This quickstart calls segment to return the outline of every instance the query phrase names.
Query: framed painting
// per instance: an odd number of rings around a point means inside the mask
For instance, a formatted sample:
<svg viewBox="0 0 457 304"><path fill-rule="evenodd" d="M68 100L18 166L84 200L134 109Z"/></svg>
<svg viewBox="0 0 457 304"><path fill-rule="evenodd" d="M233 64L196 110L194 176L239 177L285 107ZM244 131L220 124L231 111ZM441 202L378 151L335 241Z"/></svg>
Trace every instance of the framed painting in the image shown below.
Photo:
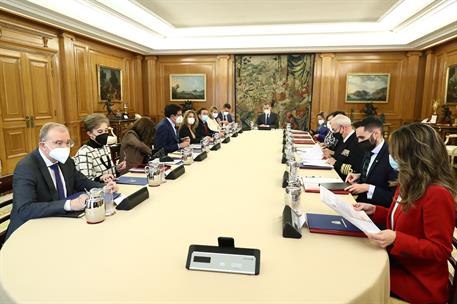
<svg viewBox="0 0 457 304"><path fill-rule="evenodd" d="M452 65L448 67L447 72L446 82L445 99L445 103L448 104L457 104L457 63L456 65Z"/></svg>
<svg viewBox="0 0 457 304"><path fill-rule="evenodd" d="M169 79L170 87L170 101L184 101L188 100L195 101L206 101L206 74L170 74L170 81Z"/></svg>
<svg viewBox="0 0 457 304"><path fill-rule="evenodd" d="M346 92L346 103L387 103L389 95L390 74L386 73L347 73Z"/></svg>
<svg viewBox="0 0 457 304"><path fill-rule="evenodd" d="M120 102L122 99L122 73L121 69L108 67L101 65L97 65L98 92L99 96L99 102L106 102L108 99L114 102Z"/></svg>

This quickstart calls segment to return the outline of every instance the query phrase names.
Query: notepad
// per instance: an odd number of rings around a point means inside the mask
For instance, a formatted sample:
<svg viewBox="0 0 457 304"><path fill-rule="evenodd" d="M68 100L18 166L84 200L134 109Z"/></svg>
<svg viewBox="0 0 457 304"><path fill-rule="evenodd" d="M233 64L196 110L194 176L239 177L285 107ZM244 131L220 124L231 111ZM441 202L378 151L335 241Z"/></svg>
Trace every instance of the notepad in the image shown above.
<svg viewBox="0 0 457 304"><path fill-rule="evenodd" d="M141 185L143 186L147 184L147 178L139 177L132 177L122 176L118 178L116 182L119 184L137 185Z"/></svg>

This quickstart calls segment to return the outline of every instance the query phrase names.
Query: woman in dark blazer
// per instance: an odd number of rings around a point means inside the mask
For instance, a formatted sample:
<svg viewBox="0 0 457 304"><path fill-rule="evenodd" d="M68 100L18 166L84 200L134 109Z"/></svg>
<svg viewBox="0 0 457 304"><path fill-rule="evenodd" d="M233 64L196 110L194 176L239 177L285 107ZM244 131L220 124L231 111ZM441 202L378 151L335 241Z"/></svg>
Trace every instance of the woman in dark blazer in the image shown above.
<svg viewBox="0 0 457 304"><path fill-rule="evenodd" d="M145 164L145 158L152 153L152 145L154 138L156 128L155 130L154 124L150 118L146 117L142 117L134 123L132 127L123 135L121 143L120 156L120 160L126 160L126 169L122 173L126 172L131 168L139 164Z"/></svg>
<svg viewBox="0 0 457 304"><path fill-rule="evenodd" d="M199 121L199 120L195 111L193 110L187 110L184 114L183 118L183 122L179 128L179 137L182 138L189 137L190 139L191 144L196 144L200 143L201 137L199 137L198 138L196 129L198 125Z"/></svg>
<svg viewBox="0 0 457 304"><path fill-rule="evenodd" d="M445 303L448 299L448 266L447 261L452 251L452 240L455 224L457 182L451 167L448 162L446 149L442 140L430 126L418 123L403 126L392 134L390 147L392 168L399 168L398 181L399 185L390 208L362 203L355 204L355 210L363 210L372 217L375 223L385 224L387 229L377 233L367 233L368 238L379 246L387 249L390 259L390 281L392 294L400 299L413 303Z"/></svg>

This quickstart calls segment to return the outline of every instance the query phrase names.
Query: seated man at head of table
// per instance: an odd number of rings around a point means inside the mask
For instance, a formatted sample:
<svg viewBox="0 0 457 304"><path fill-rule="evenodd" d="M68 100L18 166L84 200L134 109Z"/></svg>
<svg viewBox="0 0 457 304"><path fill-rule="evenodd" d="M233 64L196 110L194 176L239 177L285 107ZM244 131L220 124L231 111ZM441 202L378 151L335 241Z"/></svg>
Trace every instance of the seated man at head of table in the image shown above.
<svg viewBox="0 0 457 304"><path fill-rule="evenodd" d="M279 124L278 114L271 112L272 106L271 102L265 102L263 105L263 114L261 114L257 117L256 124L261 127L263 127L278 128Z"/></svg>
<svg viewBox="0 0 457 304"><path fill-rule="evenodd" d="M11 218L6 237L7 238L24 223L31 219L63 215L72 211L77 211L85 209L85 200L89 197L81 192L95 188L101 188L105 185L91 180L77 170L73 160L69 157L70 149L74 144L70 137L67 127L59 123L49 122L41 128L38 148L23 158L16 166L13 179L13 206L11 214ZM106 185L114 191L118 188L115 182L111 181Z"/></svg>
<svg viewBox="0 0 457 304"><path fill-rule="evenodd" d="M332 164L342 180L346 180L347 175L352 172L360 172L362 161L364 154L360 146L355 132L352 127L350 118L340 114L334 117L330 122L331 127L330 131L334 133L340 133L342 138L342 143L338 144L333 157L328 158L327 163Z"/></svg>
<svg viewBox="0 0 457 304"><path fill-rule="evenodd" d="M362 162L361 173L349 173L346 181L353 184L345 189L353 194L359 195L355 201L369 203L386 207L390 207L396 187L397 173L391 166L389 160L389 148L387 143L383 137L383 124L378 118L372 117L368 117L353 124L356 129L356 134L359 141L359 145L365 153Z"/></svg>
<svg viewBox="0 0 457 304"><path fill-rule="evenodd" d="M180 139L178 131L176 125L183 123L182 108L178 105L174 104L170 104L166 106L164 111L165 117L162 121L157 124L156 128L156 132L154 142L154 149L159 150L163 148L166 153L170 153L186 147L190 145L190 138L186 138Z"/></svg>

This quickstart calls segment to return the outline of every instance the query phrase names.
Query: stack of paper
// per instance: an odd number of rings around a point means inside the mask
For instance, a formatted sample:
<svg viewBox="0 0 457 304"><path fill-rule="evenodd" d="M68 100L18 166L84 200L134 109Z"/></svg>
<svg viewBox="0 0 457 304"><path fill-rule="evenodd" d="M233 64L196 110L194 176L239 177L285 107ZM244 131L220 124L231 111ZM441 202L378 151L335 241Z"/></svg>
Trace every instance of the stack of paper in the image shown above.
<svg viewBox="0 0 457 304"><path fill-rule="evenodd" d="M323 158L323 153L319 145L317 144L316 144L311 147L305 150L302 149L298 150L297 148L297 154L302 162L306 162L311 163L315 161L320 162Z"/></svg>

